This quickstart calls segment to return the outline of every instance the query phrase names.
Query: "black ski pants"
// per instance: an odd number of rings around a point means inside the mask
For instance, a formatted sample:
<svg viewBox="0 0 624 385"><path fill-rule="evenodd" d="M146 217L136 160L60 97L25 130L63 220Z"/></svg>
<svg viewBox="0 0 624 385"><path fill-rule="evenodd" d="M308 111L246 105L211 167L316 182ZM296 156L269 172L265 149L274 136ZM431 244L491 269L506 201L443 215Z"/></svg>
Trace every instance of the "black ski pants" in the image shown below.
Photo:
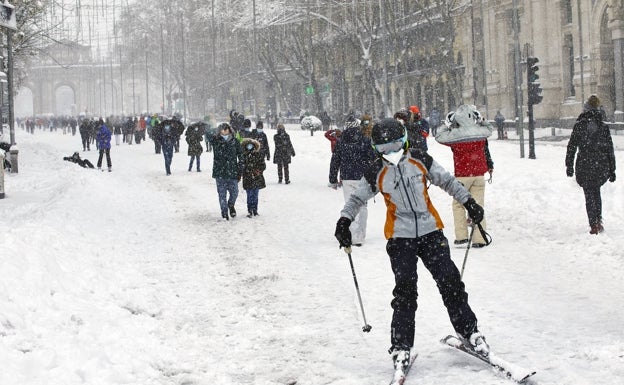
<svg viewBox="0 0 624 385"><path fill-rule="evenodd" d="M431 274L437 285L455 331L462 336L469 337L471 333L477 331L477 320L475 315L468 304L468 295L457 268L451 259L448 241L441 229L417 238L393 238L388 240L386 248L395 278L395 286L391 305L394 311L391 326L391 338L392 348L401 349L408 349L412 347L414 342L415 320L415 313L417 309L417 284L418 280L417 269L417 263L419 257Z"/></svg>

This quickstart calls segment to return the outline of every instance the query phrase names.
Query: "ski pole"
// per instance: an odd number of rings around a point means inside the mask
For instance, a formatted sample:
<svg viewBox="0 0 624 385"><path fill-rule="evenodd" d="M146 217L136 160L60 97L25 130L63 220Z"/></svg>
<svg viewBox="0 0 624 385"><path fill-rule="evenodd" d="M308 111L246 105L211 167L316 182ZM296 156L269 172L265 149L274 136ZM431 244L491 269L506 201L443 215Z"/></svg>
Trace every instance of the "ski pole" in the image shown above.
<svg viewBox="0 0 624 385"><path fill-rule="evenodd" d="M357 279L352 260L351 253L351 247L345 247L344 251L347 253L353 277L358 298L363 318L364 324L362 328L363 332L370 332L372 327L366 321L363 305L358 284Z"/></svg>
<svg viewBox="0 0 624 385"><path fill-rule="evenodd" d="M471 246L474 233L475 226L474 223L471 223L471 228L468 242L462 266L460 275L460 279L462 279L465 268L467 261L468 254Z"/></svg>

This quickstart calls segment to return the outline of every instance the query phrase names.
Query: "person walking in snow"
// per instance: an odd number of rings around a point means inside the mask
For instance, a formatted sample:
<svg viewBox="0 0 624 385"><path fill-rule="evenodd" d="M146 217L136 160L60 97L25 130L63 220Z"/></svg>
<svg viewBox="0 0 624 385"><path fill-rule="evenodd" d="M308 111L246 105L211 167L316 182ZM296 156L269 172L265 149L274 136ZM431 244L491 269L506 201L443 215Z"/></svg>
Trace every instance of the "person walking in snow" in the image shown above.
<svg viewBox="0 0 624 385"><path fill-rule="evenodd" d="M269 146L268 139L263 129L264 125L262 121L258 121L255 128L251 131L251 138L256 140L259 142L260 146L259 152L263 155L267 162L270 160L270 150Z"/></svg>
<svg viewBox="0 0 624 385"><path fill-rule="evenodd" d="M497 140L502 140L507 138L507 137L504 131L504 126L505 118L502 114L500 110L498 110L494 118L495 123L497 128Z"/></svg>
<svg viewBox="0 0 624 385"><path fill-rule="evenodd" d="M417 263L420 258L435 280L455 331L460 339L477 353L487 357L489 353L489 347L477 326L477 318L468 303L468 296L458 270L451 258L448 242L442 230L443 224L428 195L428 183L438 186L464 205L475 223L479 223L483 217L483 208L477 204L465 187L421 148L408 148L406 128L396 119L382 119L374 125L372 132L372 142L378 157L367 169L357 188L349 198L342 210L336 226L335 236L339 243L349 254L352 243L350 225L363 205L378 193L383 194L387 209L384 231L387 242L386 248L395 280L392 303L393 313L391 324L391 354L397 369L409 362L410 352L414 344L415 314L417 307Z"/></svg>
<svg viewBox="0 0 624 385"><path fill-rule="evenodd" d="M235 137L230 125L226 123L222 123L217 127L218 133L209 134L208 139L213 149L213 165L212 176L216 181L218 195L222 218L228 220L236 216L235 204L238 194L238 182L241 178L239 164L242 159L242 149L239 142Z"/></svg>
<svg viewBox="0 0 624 385"><path fill-rule="evenodd" d="M189 172L192 171L192 167L196 158L196 171L201 173L200 159L203 149L201 142L203 141L204 132L204 128L201 124L196 124L188 127L186 131L186 141L188 145L188 149L187 153L190 158L188 169Z"/></svg>
<svg viewBox="0 0 624 385"><path fill-rule="evenodd" d="M448 114L445 124L439 128L435 138L439 143L449 146L453 152L454 175L468 190L480 206L484 207L485 183L484 173L489 173L491 179L494 168L494 164L490 154L487 139L492 134L492 127L482 119L475 106L463 104L459 106L455 111ZM469 241L468 221L465 208L459 201L454 200L452 204L455 230L455 245L466 245ZM475 231L472 240L472 247L479 248L487 246L489 242L481 231ZM481 227L485 232L486 222L484 218L481 222Z"/></svg>
<svg viewBox="0 0 624 385"><path fill-rule="evenodd" d="M97 164L97 168L101 169L103 157L106 154L106 158L108 170L110 173L112 170L112 164L110 155L111 141L112 134L108 127L105 124L101 117L98 122L99 128L96 135L97 148L99 149L99 155Z"/></svg>
<svg viewBox="0 0 624 385"><path fill-rule="evenodd" d="M173 126L174 120L164 120L157 125L157 126L154 130L154 141L160 143L164 159L166 175L171 175L171 165L174 151L175 143L179 140L179 136Z"/></svg>
<svg viewBox="0 0 624 385"><path fill-rule="evenodd" d="M277 165L278 177L278 183L281 183L284 178L285 184L290 184L289 164L291 163L291 157L295 157L295 151L289 136L285 130L285 126L281 123L277 125L277 132L274 136L274 141L275 147L273 159L273 163Z"/></svg>
<svg viewBox="0 0 624 385"><path fill-rule="evenodd" d="M80 134L83 147L83 151L90 151L90 123L89 119L85 118L80 122L79 128L79 132Z"/></svg>
<svg viewBox="0 0 624 385"><path fill-rule="evenodd" d="M243 149L241 165L242 173L242 184L247 196L247 206L248 212L247 217L258 216L258 210L259 190L266 187L265 181L263 173L266 168L265 157L260 142L251 138L244 138L241 144Z"/></svg>
<svg viewBox="0 0 624 385"><path fill-rule="evenodd" d="M595 95L591 95L586 104L587 108L577 119L568 143L565 161L567 177L573 177L576 172L576 181L584 190L586 211L590 227L590 234L597 234L605 230L602 223L602 211L601 186L607 182L615 182L616 178L615 172L616 168L614 148L609 128L604 122L599 98Z"/></svg>
<svg viewBox="0 0 624 385"><path fill-rule="evenodd" d="M427 121L422 118L420 110L416 105L395 112L394 118L400 120L402 124L407 128L409 147L420 147L426 151L428 150L426 139L429 134L429 126Z"/></svg>
<svg viewBox="0 0 624 385"><path fill-rule="evenodd" d="M334 189L338 189L338 174L340 174L341 183L345 202L348 201L351 195L359 185L369 164L375 160L376 156L369 138L365 137L360 127L360 121L352 115L346 123L344 131L331 158L330 166L329 179L330 186ZM352 234L352 244L355 246L361 246L364 242L366 235L366 229L368 214L366 201L361 207L350 226L350 230Z"/></svg>

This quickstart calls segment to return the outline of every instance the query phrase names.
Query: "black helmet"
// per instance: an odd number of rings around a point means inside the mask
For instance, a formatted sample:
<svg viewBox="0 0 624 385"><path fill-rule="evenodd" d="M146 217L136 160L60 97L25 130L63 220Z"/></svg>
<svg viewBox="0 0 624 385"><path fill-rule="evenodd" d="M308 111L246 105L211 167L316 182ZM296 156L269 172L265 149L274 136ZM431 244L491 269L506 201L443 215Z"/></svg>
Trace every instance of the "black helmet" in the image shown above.
<svg viewBox="0 0 624 385"><path fill-rule="evenodd" d="M383 144L395 141L402 138L406 135L406 131L403 125L395 119L390 118L386 118L381 120L374 124L372 131L371 138L374 145Z"/></svg>

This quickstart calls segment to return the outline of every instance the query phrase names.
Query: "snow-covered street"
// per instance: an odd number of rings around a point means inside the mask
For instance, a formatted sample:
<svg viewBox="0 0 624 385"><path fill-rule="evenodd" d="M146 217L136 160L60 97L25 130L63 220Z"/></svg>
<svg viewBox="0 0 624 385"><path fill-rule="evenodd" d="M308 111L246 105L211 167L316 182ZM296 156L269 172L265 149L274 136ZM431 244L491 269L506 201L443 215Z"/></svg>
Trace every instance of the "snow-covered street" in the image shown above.
<svg viewBox="0 0 624 385"><path fill-rule="evenodd" d="M172 176L165 176L163 156L154 154L153 141L111 147L112 173L86 169L62 159L80 148L80 137L36 130L34 137L18 128L19 174L5 175L6 197L0 203L0 385L63 385L86 384L178 385L281 384L314 385L387 385L393 370L387 350L390 346L391 292L394 284L383 236L385 206L381 195L370 201L366 244L352 253L370 333L362 333L363 322L348 259L332 235L344 201L342 192L327 188L331 145L319 131L313 136L293 125L288 130L297 154L291 165L291 185L278 184L275 164L267 163L267 188L260 191L259 217L246 218L246 195L241 186L237 203L238 217L226 222L220 216L215 183L211 176L212 153L202 154L202 173L187 171L189 159L183 137L180 152L173 155ZM617 385L624 379L624 135L615 136L618 180L602 187L605 233L589 236L582 189L566 175L564 161L567 141L537 141L535 160L519 157L518 140L489 141L495 167L493 182L487 185L485 211L493 244L486 248L470 250L464 277L471 305L494 352L508 361L535 370L534 385ZM438 340L453 331L433 280L420 263L419 302L416 323L416 349L419 355L407 383L423 385L507 384L479 361L442 345ZM451 242L454 238L450 196L434 185L429 192L446 225L445 233ZM430 154L452 172L452 151L429 138ZM454 262L460 267L466 250L452 249ZM80 153L95 164L96 151ZM273 130L265 130L273 152ZM550 129L542 129L537 136L550 135Z"/></svg>

